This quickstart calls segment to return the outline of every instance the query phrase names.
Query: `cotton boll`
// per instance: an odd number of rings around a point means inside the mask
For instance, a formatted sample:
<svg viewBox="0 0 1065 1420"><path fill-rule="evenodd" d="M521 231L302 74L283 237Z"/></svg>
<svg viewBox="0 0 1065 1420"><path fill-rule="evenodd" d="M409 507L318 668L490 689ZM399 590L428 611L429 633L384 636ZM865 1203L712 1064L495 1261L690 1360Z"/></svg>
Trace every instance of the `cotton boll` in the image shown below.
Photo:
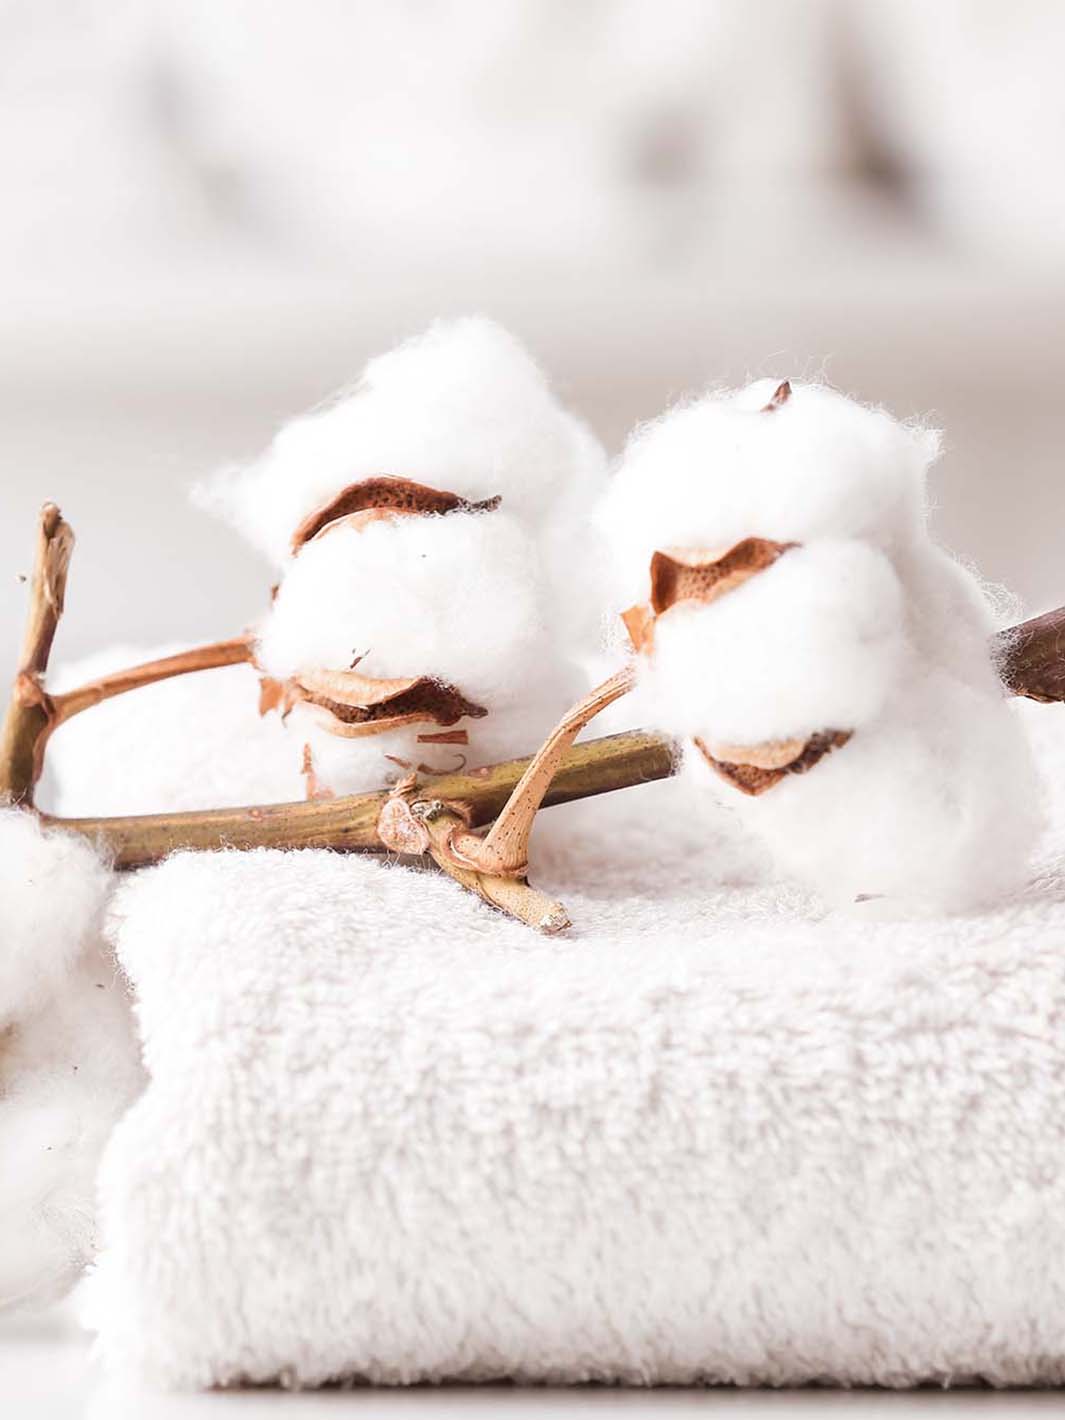
<svg viewBox="0 0 1065 1420"><path fill-rule="evenodd" d="M346 669L357 656L359 672L378 679L428 675L455 685L474 700L499 702L518 698L537 662L549 654L549 637L538 595L539 568L534 547L513 519L500 512L404 518L373 523L361 530L341 525L309 543L293 562L262 628L258 657L267 673L280 679L313 668Z"/></svg>
<svg viewBox="0 0 1065 1420"><path fill-rule="evenodd" d="M864 729L805 774L788 779L755 799L734 795L723 784L719 791L768 845L780 870L814 886L830 903L849 907L862 897L876 898L886 912L964 911L992 903L1022 883L1037 833L1039 792L1027 743L1011 705L977 692L939 671L921 676L919 667L912 666L910 680L875 724Z"/></svg>
<svg viewBox="0 0 1065 1420"><path fill-rule="evenodd" d="M901 588L890 563L881 553L860 543L827 541L789 550L770 567L709 605L680 601L657 620L653 655L641 663L656 720L676 732L739 745L809 735L831 727L863 726L878 713L898 676L905 649Z"/></svg>
<svg viewBox="0 0 1065 1420"><path fill-rule="evenodd" d="M642 644L639 695L660 728L701 741L686 758L691 771L762 838L779 869L844 905L871 898L891 911L966 910L1015 889L1023 878L1039 825L1038 799L1023 733L1005 700L991 657L994 616L975 577L930 542L922 515L923 472L935 453L935 436L908 429L831 391L803 385L774 399L775 382L768 381L670 413L632 441L599 519L617 557L623 594L647 600L653 552L681 549L704 578L671 584L656 573L655 620ZM719 581L707 600L706 568L746 537L778 544L740 566L740 581Z"/></svg>
<svg viewBox="0 0 1065 1420"><path fill-rule="evenodd" d="M723 550L747 536L802 542L825 537L866 539L887 550L916 533L922 519L924 474L939 448L935 434L901 426L883 411L865 408L824 386L796 384L780 407L762 413L780 382L765 379L741 391L715 394L670 412L633 435L599 512L599 521L615 555L618 595L632 602L646 596L648 566L653 552L673 545Z"/></svg>
<svg viewBox="0 0 1065 1420"><path fill-rule="evenodd" d="M479 317L434 325L425 334L370 362L357 386L330 405L285 425L258 463L224 473L197 491L197 501L228 518L247 538L278 565L285 563L293 533L304 517L353 482L384 475L409 479L473 500L501 496L506 510L543 529L572 521L573 505L597 497L605 463L601 448L585 426L556 402L541 372L517 341L494 323Z"/></svg>
<svg viewBox="0 0 1065 1420"><path fill-rule="evenodd" d="M335 792L357 792L394 782L413 763L453 770L533 751L565 709L585 688L546 622L540 559L534 544L511 516L497 512L404 518L375 522L361 529L343 524L310 541L293 561L262 628L258 656L267 673L281 680L314 669L345 669L358 656L358 673L378 679L430 677L452 685L489 714L465 718L456 726L469 736L465 747L434 745L421 738L438 728L430 722L355 738L339 737L319 727L314 710L297 704L286 720L287 733L310 747L316 777ZM525 738L530 718L537 724L536 739Z"/></svg>
<svg viewBox="0 0 1065 1420"><path fill-rule="evenodd" d="M73 834L44 830L31 812L7 808L0 811L0 899L3 903L3 915L0 919L0 1031L57 992L96 929L110 881L109 869L85 840Z"/></svg>

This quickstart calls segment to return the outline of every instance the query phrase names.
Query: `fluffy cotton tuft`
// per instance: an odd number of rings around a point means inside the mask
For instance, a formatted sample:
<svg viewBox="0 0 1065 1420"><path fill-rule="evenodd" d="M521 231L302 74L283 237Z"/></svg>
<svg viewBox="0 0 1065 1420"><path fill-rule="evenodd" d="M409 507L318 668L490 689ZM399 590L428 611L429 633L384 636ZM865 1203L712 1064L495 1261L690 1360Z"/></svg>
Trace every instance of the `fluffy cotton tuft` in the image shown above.
<svg viewBox="0 0 1065 1420"><path fill-rule="evenodd" d="M811 885L832 903L876 902L878 911L962 910L999 898L1022 881L1039 825L1039 798L1024 733L993 668L989 640L995 620L975 577L930 542L923 519L924 473L936 449L935 436L913 431L828 389L798 385L778 408L766 409L777 382L767 381L678 409L634 436L598 519L617 562L618 607L648 597L650 562L654 551L682 548L721 551L750 536L790 545L770 565L708 603L680 600L660 614L640 662L642 707L663 730L700 740L717 759L750 764L769 742L804 743L825 731L851 735L801 774L789 774L756 796L746 796L692 748L687 762L768 846L779 868Z"/></svg>
<svg viewBox="0 0 1065 1420"><path fill-rule="evenodd" d="M680 602L658 622L650 689L656 698L657 715L678 732L741 743L812 734L837 723L855 728L878 715L898 673L906 645L902 624L902 592L890 563L881 553L858 542L828 541L796 549L713 605Z"/></svg>
<svg viewBox="0 0 1065 1420"><path fill-rule="evenodd" d="M741 390L715 394L680 407L635 432L601 507L599 520L615 554L620 573L618 595L635 602L645 596L647 570L653 551L673 546L727 547L747 536L806 542L819 537L860 538L885 548L915 535L923 519L925 473L939 452L937 433L901 425L883 411L865 408L826 386L794 385L785 404L769 413L761 413L781 382L768 378Z"/></svg>
<svg viewBox="0 0 1065 1420"><path fill-rule="evenodd" d="M428 675L458 685L471 698L504 703L519 695L535 660L542 664L550 650L539 590L540 571L534 546L512 517L497 512L415 517L376 522L361 530L342 525L309 543L292 563L262 629L258 659L268 674L282 678L313 668L346 669L357 655L359 672L378 679Z"/></svg>
<svg viewBox="0 0 1065 1420"><path fill-rule="evenodd" d="M506 510L539 527L564 526L598 494L605 464L604 453L586 426L557 403L536 363L513 337L489 319L471 317L433 325L426 333L369 362L358 385L331 403L285 425L261 459L247 467L228 470L195 492L197 502L230 520L254 545L279 566L286 561L293 533L304 517L353 482L381 475L408 478L476 501L500 495Z"/></svg>
<svg viewBox="0 0 1065 1420"><path fill-rule="evenodd" d="M574 668L595 641L595 601L588 549L588 520L605 478L605 455L587 427L557 403L537 365L512 337L489 320L471 318L433 325L425 334L370 362L358 386L332 404L286 425L258 463L220 475L198 498L223 514L283 569L277 596L260 629L259 660L266 673L281 681L305 670L346 670L357 662L360 674L377 679L428 677L448 683L490 713L454 727L469 738L461 750L424 750L425 737L443 728L431 722L365 737L332 737L305 707L297 706L285 721L290 740L309 746L317 778L324 787L351 792L390 783L412 763L452 768L533 750L523 736L533 724L547 730L584 687ZM358 526L341 520L291 553L291 537L304 518L353 483L377 476L400 477L477 502L499 497L502 505L490 511L398 516Z"/></svg>
<svg viewBox="0 0 1065 1420"><path fill-rule="evenodd" d="M109 870L86 841L72 834L44 830L32 813L15 809L0 810L0 900L4 905L0 924L0 1030L41 1005L58 990L97 929L110 881Z"/></svg>

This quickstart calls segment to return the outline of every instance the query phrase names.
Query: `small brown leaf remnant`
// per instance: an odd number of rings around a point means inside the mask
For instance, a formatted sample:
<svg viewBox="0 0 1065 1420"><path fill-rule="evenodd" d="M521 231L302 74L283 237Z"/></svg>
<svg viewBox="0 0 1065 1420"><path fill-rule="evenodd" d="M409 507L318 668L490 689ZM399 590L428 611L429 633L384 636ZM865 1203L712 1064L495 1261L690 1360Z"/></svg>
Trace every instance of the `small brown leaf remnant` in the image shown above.
<svg viewBox="0 0 1065 1420"><path fill-rule="evenodd" d="M305 781L305 796L308 802L318 802L331 800L335 797L334 792L319 781L314 767L312 750L309 743L305 743L303 747L302 762L302 771Z"/></svg>
<svg viewBox="0 0 1065 1420"><path fill-rule="evenodd" d="M775 563L783 553L797 545L748 536L723 553L715 553L699 548L672 548L655 552L651 564L651 605L655 615L660 615L682 600L692 600L702 604L709 604Z"/></svg>
<svg viewBox="0 0 1065 1420"><path fill-rule="evenodd" d="M282 683L266 676L261 682L260 714L276 709L285 717L296 703L306 705L322 728L343 738L358 738L420 723L448 726L465 717L480 718L488 714L486 708L466 698L457 688L432 677L377 679L352 671L306 671ZM446 739L427 738L427 743L468 743L467 731L461 730Z"/></svg>
<svg viewBox="0 0 1065 1420"><path fill-rule="evenodd" d="M751 577L773 565L785 552L799 545L749 536L722 552L697 547L660 549L654 553L650 565L651 599L649 604L637 604L622 613L622 619L635 652L648 654L653 650L655 621L681 601L693 601L704 606L740 586Z"/></svg>
<svg viewBox="0 0 1065 1420"><path fill-rule="evenodd" d="M804 774L830 752L845 745L852 737L853 731L829 730L812 735L809 739L772 742L746 749L735 746L715 746L713 752L703 739L696 737L694 743L709 765L725 780L748 796L758 796L774 786L789 775ZM782 763L772 763L794 750L794 756ZM719 758L722 753L730 755L744 755L743 759Z"/></svg>
<svg viewBox="0 0 1065 1420"><path fill-rule="evenodd" d="M441 515L457 511L480 512L495 510L502 499L498 496L475 503L449 491L435 489L408 479L390 476L381 476L350 484L334 497L308 515L296 529L291 543L293 554L332 524L359 516L361 522L374 521L381 517L430 514Z"/></svg>

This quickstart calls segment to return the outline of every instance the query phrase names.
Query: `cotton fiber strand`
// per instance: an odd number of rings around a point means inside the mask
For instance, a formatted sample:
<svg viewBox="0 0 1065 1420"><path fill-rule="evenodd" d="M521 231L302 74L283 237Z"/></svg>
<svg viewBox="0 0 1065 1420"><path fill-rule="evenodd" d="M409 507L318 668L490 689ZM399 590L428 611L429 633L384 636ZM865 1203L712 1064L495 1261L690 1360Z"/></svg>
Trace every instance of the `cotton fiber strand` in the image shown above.
<svg viewBox="0 0 1065 1420"><path fill-rule="evenodd" d="M784 548L770 565L709 602L679 600L656 619L652 644L641 657L638 702L663 730L701 741L718 760L742 760L742 750L839 731L851 736L802 774L791 774L753 798L719 776L696 747L688 751L687 764L767 843L780 869L812 885L834 904L874 899L878 910L963 910L997 898L1022 882L1039 825L1039 799L1024 733L992 664L990 641L996 622L975 578L930 541L924 514L924 477L939 447L936 434L904 425L822 386L799 385L772 406L778 383L769 379L737 392L716 393L676 410L635 433L600 510L599 524L614 556L612 591L617 609L647 600L654 552L695 548L714 558L746 538L770 539Z"/></svg>

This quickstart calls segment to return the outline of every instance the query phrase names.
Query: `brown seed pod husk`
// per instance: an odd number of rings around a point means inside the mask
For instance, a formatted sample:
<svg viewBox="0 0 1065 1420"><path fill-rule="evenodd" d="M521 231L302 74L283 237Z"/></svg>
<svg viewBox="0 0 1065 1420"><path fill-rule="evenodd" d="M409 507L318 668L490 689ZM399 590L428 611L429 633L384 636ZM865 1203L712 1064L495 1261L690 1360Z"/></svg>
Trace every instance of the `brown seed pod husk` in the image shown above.
<svg viewBox="0 0 1065 1420"><path fill-rule="evenodd" d="M361 704L338 699L299 684L300 700L324 729L343 738L357 738L420 723L451 725L461 718L481 718L488 714L487 709L468 699L455 687L428 677L421 677L409 682L377 682L376 686L399 685L399 689L383 695L370 688ZM324 673L345 677L351 673Z"/></svg>
<svg viewBox="0 0 1065 1420"><path fill-rule="evenodd" d="M828 753L846 744L852 737L853 731L829 730L815 734L804 741L770 742L780 746L801 744L800 752L787 763L773 767L765 767L750 758L766 758L767 746L755 746L741 752L749 757L744 761L729 761L717 758L705 741L696 736L694 743L712 769L728 782L748 796L757 796L767 791L790 775L807 773ZM773 757L771 750L768 757Z"/></svg>
<svg viewBox="0 0 1065 1420"><path fill-rule="evenodd" d="M384 475L353 483L304 518L293 535L291 547L293 554L333 523L371 512L377 517L407 514L432 514L441 515L457 511L477 512L490 511L498 507L501 500L499 496L474 502L446 490L440 490L400 477Z"/></svg>
<svg viewBox="0 0 1065 1420"><path fill-rule="evenodd" d="M706 605L741 585L751 577L771 566L788 550L798 545L794 542L782 543L758 537L747 537L722 553L700 548L671 548L655 552L651 562L651 606L654 613L660 615L682 600L691 600Z"/></svg>

